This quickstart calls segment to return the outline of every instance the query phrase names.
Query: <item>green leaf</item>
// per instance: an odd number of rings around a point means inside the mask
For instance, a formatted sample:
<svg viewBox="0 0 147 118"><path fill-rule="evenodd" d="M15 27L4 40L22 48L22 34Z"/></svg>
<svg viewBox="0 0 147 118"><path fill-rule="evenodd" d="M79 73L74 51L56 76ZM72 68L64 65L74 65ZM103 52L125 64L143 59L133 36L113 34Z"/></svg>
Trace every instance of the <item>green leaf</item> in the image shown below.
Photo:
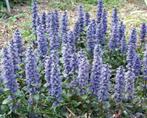
<svg viewBox="0 0 147 118"><path fill-rule="evenodd" d="M7 104L11 103L11 99L9 98L7 98L3 100L2 104Z"/></svg>
<svg viewBox="0 0 147 118"><path fill-rule="evenodd" d="M37 94L38 95L34 95L33 97L35 101L39 101L40 96Z"/></svg>

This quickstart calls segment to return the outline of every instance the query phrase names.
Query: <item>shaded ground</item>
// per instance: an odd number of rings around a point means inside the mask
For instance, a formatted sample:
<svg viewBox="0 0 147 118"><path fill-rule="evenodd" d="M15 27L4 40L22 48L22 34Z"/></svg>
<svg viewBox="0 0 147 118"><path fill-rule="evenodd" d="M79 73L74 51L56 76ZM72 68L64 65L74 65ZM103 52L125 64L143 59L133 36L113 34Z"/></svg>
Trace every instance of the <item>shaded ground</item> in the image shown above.
<svg viewBox="0 0 147 118"><path fill-rule="evenodd" d="M7 18L1 18L0 21L0 48L4 46L12 37L12 34L16 28L18 28L20 29L23 36L25 40L28 40L30 38L31 20L31 8L32 7L24 5L26 6L18 6L13 9L13 13L12 13L11 17ZM127 30L128 32L130 28L135 27L139 27L142 22L147 22L147 9L143 8L142 6L138 6L134 4L128 3L127 4L121 5L117 8L119 9L120 19L122 19L127 26ZM76 18L75 16L76 16L75 8L71 9L73 10L69 10L70 23L71 25L75 22ZM49 3L47 2L45 3L40 3L39 6L40 9L47 12L51 10L52 10L50 6L49 8ZM94 17L96 13L96 6L92 6L92 5L85 8L87 9L85 10L90 11L93 16L91 17ZM109 13L108 15L110 19L111 17L112 8L107 8ZM109 21L110 23L110 20Z"/></svg>

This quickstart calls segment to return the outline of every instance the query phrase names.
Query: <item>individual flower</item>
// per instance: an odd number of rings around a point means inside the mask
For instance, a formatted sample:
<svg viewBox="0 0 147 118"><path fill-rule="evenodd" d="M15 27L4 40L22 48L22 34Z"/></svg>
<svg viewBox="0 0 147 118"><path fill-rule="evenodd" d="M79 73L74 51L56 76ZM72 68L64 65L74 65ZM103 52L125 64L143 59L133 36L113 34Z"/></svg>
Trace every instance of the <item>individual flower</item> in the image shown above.
<svg viewBox="0 0 147 118"><path fill-rule="evenodd" d="M115 78L115 87L114 98L116 102L120 102L125 98L123 97L124 95L125 90L124 92L125 86L125 75L124 68L123 67L119 67L117 70Z"/></svg>
<svg viewBox="0 0 147 118"><path fill-rule="evenodd" d="M99 45L96 45L94 51L94 59L93 60L91 73L90 80L90 89L92 92L92 94L98 97L98 93L100 88L100 84L101 78L100 79L101 71L102 63L102 59L101 55L102 57L101 53L102 53Z"/></svg>
<svg viewBox="0 0 147 118"><path fill-rule="evenodd" d="M141 26L140 36L141 42L145 42L145 38L147 35L147 27L146 23L142 23Z"/></svg>
<svg viewBox="0 0 147 118"><path fill-rule="evenodd" d="M12 54L10 53L10 49L8 48L3 48L2 63L2 77L3 83L6 89L7 88L10 92L10 96L13 97L15 96L13 95L17 92L18 88L18 84L16 80L16 75L14 71L14 67L12 58Z"/></svg>
<svg viewBox="0 0 147 118"><path fill-rule="evenodd" d="M110 70L108 66L109 65L103 64L101 70L101 74L100 78L101 78L99 90L98 97L99 100L103 102L108 100L109 98L109 92L110 78Z"/></svg>
<svg viewBox="0 0 147 118"><path fill-rule="evenodd" d="M45 33L45 29L44 29L42 24L38 26L37 33L37 41L38 49L37 47L39 56L41 59L45 59L44 58L48 53L48 43Z"/></svg>
<svg viewBox="0 0 147 118"><path fill-rule="evenodd" d="M95 20L92 20L88 28L87 33L87 49L89 53L90 51L90 54L93 54L93 52L96 42L96 24Z"/></svg>
<svg viewBox="0 0 147 118"><path fill-rule="evenodd" d="M126 95L125 93L126 96L127 101L128 100L132 100L134 98L135 88L134 83L135 85L134 81L135 83L135 75L132 69L129 69L126 73L125 77L126 81L125 84L126 82L125 89Z"/></svg>
<svg viewBox="0 0 147 118"><path fill-rule="evenodd" d="M129 45L133 45L134 48L136 48L137 37L137 33L135 28L134 27L131 31L130 37L129 40Z"/></svg>
<svg viewBox="0 0 147 118"><path fill-rule="evenodd" d="M32 9L32 26L34 33L36 33L37 27L37 22L38 10L37 1L35 0L33 0Z"/></svg>
<svg viewBox="0 0 147 118"><path fill-rule="evenodd" d="M97 11L97 23L100 23L102 19L103 11L103 0L98 0Z"/></svg>
<svg viewBox="0 0 147 118"><path fill-rule="evenodd" d="M37 61L33 51L32 48L28 48L26 52L25 68L25 70L26 78L27 90L30 96L37 94L39 91L40 83L40 79L39 74L37 68Z"/></svg>
<svg viewBox="0 0 147 118"><path fill-rule="evenodd" d="M87 11L85 14L85 24L87 27L90 23L90 15Z"/></svg>

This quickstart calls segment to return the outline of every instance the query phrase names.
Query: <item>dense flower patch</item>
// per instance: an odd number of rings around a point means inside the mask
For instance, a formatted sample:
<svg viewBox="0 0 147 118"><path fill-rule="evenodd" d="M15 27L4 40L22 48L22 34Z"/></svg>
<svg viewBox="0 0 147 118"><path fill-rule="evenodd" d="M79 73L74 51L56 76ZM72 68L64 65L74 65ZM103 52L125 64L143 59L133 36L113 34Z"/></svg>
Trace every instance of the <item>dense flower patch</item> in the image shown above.
<svg viewBox="0 0 147 118"><path fill-rule="evenodd" d="M132 29L128 40L126 37L125 25L119 18L118 13L116 8L113 9L110 31L108 31L107 12L104 8L102 0L98 0L96 19L90 18L90 14L84 11L83 6L79 6L78 17L73 29L69 29L69 24L68 11L61 14L56 10L52 12L39 14L36 0L33 2L32 11L32 32L37 39L30 44L25 44L18 29L15 32L13 38L7 46L2 50L3 54L2 57L0 82L0 116L14 118L20 117L41 118L51 118L78 117L105 118L109 118L116 115L120 115L123 117L131 117L133 115L145 116L145 101L147 89L147 48L146 46L147 26L144 22L141 26L139 36L135 28Z"/></svg>

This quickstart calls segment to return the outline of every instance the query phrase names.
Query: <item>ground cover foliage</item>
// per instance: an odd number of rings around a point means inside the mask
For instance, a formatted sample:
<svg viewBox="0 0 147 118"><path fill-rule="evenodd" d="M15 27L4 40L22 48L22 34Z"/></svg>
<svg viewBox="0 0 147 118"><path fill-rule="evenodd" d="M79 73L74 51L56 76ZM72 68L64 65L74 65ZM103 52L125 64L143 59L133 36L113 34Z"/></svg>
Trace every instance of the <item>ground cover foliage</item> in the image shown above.
<svg viewBox="0 0 147 118"><path fill-rule="evenodd" d="M29 42L24 41L18 28L14 33L13 39L9 42L7 46L3 48L1 57L0 96L0 117L5 118L29 117L30 118L62 118L66 117L71 118L83 117L98 118L125 117L123 118L136 117L145 117L146 113L147 67L147 55L146 40L147 28L146 23L142 23L139 34L139 36L135 28L130 29L129 39L126 38L125 24L119 19L118 10L115 8L113 9L112 20L110 28L108 27L107 18L107 12L104 7L102 0L98 0L96 19L92 19L89 13L84 11L83 5L78 6L78 14L76 23L72 29L69 26L69 19L67 10L62 14L56 10L48 13L44 12L41 15L38 10L37 1L34 1L32 5L32 33L34 40L30 40Z"/></svg>

